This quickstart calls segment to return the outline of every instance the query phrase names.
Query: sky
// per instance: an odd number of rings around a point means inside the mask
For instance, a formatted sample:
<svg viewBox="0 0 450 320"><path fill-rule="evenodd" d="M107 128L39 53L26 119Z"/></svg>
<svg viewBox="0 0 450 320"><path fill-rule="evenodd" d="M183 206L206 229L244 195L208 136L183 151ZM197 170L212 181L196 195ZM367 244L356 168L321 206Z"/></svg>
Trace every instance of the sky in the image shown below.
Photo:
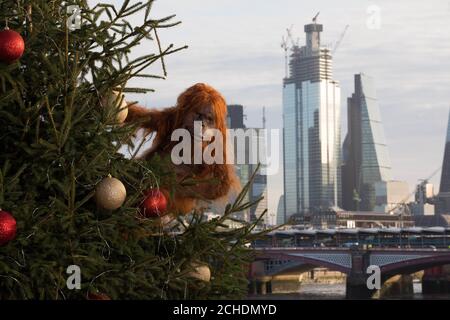
<svg viewBox="0 0 450 320"><path fill-rule="evenodd" d="M131 85L143 85L155 88L156 92L134 97L149 108L159 108L173 105L178 95L186 88L197 82L206 82L218 89L225 97L228 103L244 105L247 118L246 123L249 127L262 125L262 106L266 107L268 128L282 128L282 80L284 76L284 52L280 45L287 28L292 26L294 36L302 45L305 40L303 25L310 23L313 16L320 11L318 22L324 25L321 44L334 46L347 24L349 27L333 58L334 78L340 82L342 92L342 141L346 132L346 99L353 91L353 78L356 73L364 72L375 79L379 103L392 165L392 175L394 179L407 181L412 192L418 180L426 178L442 165L446 128L450 103L450 0L380 0L376 1L360 0L317 0L311 1L293 0L158 0L153 5L153 18L175 14L181 25L160 32L161 42L166 46L172 43L176 46L188 45L189 48L166 58L168 75L166 80L137 81ZM283 190L282 174L269 177L269 213L274 213ZM155 43L150 41L137 48L136 55L155 51ZM438 187L440 176L439 171L431 181ZM139 15L130 21L139 22ZM111 0L106 2L123 3Z"/></svg>

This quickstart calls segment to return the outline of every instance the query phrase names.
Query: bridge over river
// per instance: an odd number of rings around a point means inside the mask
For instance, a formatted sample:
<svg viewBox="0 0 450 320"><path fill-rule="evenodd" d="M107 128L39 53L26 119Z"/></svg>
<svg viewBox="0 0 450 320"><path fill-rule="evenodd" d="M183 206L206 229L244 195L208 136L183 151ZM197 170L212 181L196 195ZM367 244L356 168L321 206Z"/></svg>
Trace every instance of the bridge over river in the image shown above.
<svg viewBox="0 0 450 320"><path fill-rule="evenodd" d="M266 238L254 243L254 248L256 252L256 260L251 264L250 278L258 281L263 286L267 285L274 276L286 274L301 273L320 267L346 274L346 290L348 298L369 298L374 294L374 290L370 290L367 285L367 279L372 275L372 271L367 271L370 266L379 268L381 284L396 275L408 275L419 271L450 264L450 257L449 240L450 230L442 228L409 228L407 229L375 230L371 229L365 230L356 229L342 230L288 230L269 233Z"/></svg>

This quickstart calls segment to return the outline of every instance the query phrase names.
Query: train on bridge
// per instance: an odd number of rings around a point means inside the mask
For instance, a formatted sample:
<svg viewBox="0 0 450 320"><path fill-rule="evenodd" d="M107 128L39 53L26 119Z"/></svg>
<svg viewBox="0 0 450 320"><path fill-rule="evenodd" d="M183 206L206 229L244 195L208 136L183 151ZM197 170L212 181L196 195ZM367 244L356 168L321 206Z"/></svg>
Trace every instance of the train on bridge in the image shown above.
<svg viewBox="0 0 450 320"><path fill-rule="evenodd" d="M268 233L262 238L255 241L252 246L256 248L273 247L288 247L311 248L323 247L346 248L354 247L375 248L407 248L450 249L450 228L438 227L420 228L422 227L409 227L407 228L380 228L324 229L320 230L312 229L300 229L294 228L283 230L276 230Z"/></svg>

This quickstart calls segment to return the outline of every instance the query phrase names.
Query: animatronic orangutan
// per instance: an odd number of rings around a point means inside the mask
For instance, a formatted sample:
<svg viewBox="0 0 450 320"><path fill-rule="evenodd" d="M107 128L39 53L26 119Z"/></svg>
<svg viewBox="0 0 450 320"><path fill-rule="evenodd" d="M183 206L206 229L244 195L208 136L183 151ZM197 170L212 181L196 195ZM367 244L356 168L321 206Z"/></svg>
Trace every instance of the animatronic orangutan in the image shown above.
<svg viewBox="0 0 450 320"><path fill-rule="evenodd" d="M218 129L221 134L221 141L201 141L202 153L210 143L220 143L223 151L223 162L207 164L202 161L197 165L193 159L189 164L173 164L178 180L181 181L189 176L197 181L197 185L181 187L170 202L169 211L178 214L187 214L193 210L208 207L206 200L210 202L209 207L214 208L224 208L240 191L240 184L233 165L227 163L226 119L227 111L226 103L221 94L209 85L199 83L189 88L178 97L176 106L160 110L151 110L135 105L129 107L127 122L141 121L146 136L152 132L156 132L156 136L150 149L143 154L142 158L148 159L157 153L162 156L171 155L172 150L179 142L171 140L172 132L177 129L185 129L190 133L192 140L191 160L194 156L194 139L199 139L194 128L194 122L202 122L201 130L203 135L208 135L209 129Z"/></svg>

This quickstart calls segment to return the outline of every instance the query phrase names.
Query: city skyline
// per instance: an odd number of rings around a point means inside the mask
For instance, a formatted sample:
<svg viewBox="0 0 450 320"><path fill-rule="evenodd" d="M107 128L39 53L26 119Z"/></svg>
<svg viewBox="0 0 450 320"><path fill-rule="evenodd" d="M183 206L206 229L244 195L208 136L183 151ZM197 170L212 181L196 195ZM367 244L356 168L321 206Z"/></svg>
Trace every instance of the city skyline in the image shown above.
<svg viewBox="0 0 450 320"><path fill-rule="evenodd" d="M175 30L164 32L165 42L180 45L188 44L190 49L167 58L168 76L166 81L153 81L149 86L156 88L156 93L136 96L142 103L150 107L170 106L182 90L196 82L207 82L215 86L224 94L229 104L237 103L245 105L249 126L260 126L263 104L267 107L268 128L281 128L281 80L284 75L284 53L280 47L281 37L292 23L295 36L300 36L304 24L308 23L317 11L321 12L319 21L325 25L325 43L335 43L346 25L350 27L334 58L335 76L341 83L342 99L349 97L352 91L353 73L366 72L376 79L381 112L385 124L386 138L390 150L394 179L407 181L412 191L418 179L425 178L442 164L445 130L450 98L448 87L450 82L448 57L450 53L450 27L447 22L450 15L449 2L436 0L432 4L406 1L391 2L381 1L346 1L338 4L332 1L300 2L287 0L274 3L216 1L212 2L197 0L184 3L169 0L154 3L154 13L160 16L175 14L184 23ZM282 177L269 177L270 209L275 211L282 186ZM381 28L373 30L367 28L368 10L369 5L378 5L381 10ZM342 135L345 135L346 121L343 115ZM439 183L439 174L432 181L437 187ZM344 106L341 114L347 114ZM419 144L421 152L416 152ZM143 44L142 51L147 50Z"/></svg>

